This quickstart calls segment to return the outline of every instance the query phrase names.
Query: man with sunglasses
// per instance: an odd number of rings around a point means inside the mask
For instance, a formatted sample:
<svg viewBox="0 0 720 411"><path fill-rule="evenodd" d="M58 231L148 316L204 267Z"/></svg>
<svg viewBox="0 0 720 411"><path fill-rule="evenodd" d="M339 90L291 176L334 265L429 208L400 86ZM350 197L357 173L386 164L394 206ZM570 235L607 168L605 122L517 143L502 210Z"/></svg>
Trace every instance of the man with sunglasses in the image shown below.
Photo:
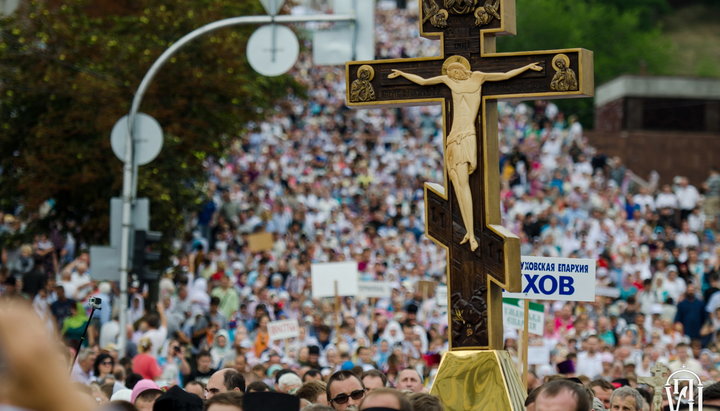
<svg viewBox="0 0 720 411"><path fill-rule="evenodd" d="M328 401L331 407L336 410L357 410L359 405L365 396L365 389L360 379L353 373L349 371L338 371L332 375L328 381L327 388L327 395Z"/></svg>

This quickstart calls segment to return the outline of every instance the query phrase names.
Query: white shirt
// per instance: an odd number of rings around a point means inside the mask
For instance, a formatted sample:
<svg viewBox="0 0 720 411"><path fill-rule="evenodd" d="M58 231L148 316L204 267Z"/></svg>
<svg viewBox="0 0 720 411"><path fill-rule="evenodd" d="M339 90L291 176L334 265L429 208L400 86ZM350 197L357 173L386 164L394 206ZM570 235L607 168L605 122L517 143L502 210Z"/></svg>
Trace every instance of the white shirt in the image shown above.
<svg viewBox="0 0 720 411"><path fill-rule="evenodd" d="M581 351L583 352L578 353L577 358L576 375L584 375L592 379L601 374L603 370L602 365L602 358L598 352L592 355L585 351Z"/></svg>
<svg viewBox="0 0 720 411"><path fill-rule="evenodd" d="M679 232L675 238L675 242L677 246L682 248L697 247L699 246L699 241L698 237L695 233L689 232Z"/></svg>
<svg viewBox="0 0 720 411"><path fill-rule="evenodd" d="M684 187L677 187L675 190L678 200L679 208L685 210L690 210L696 207L700 197L699 193L695 187L691 185L688 185Z"/></svg>
<svg viewBox="0 0 720 411"><path fill-rule="evenodd" d="M678 277L673 281L666 278L663 283L663 287L670 297L672 297L675 303L677 304L679 299L685 292L687 287L685 282L682 278Z"/></svg>
<svg viewBox="0 0 720 411"><path fill-rule="evenodd" d="M654 199L651 195L647 194L643 195L637 194L633 197L633 201L638 205L645 211L649 209L650 210L655 210L655 203Z"/></svg>
<svg viewBox="0 0 720 411"><path fill-rule="evenodd" d="M677 196L673 193L661 193L656 196L655 206L658 208L678 208L678 201Z"/></svg>
<svg viewBox="0 0 720 411"><path fill-rule="evenodd" d="M165 326L161 326L157 329L151 329L145 332L141 337L142 338L146 337L150 339L152 343L152 350L151 354L159 358L162 354L166 338L167 338L167 330Z"/></svg>

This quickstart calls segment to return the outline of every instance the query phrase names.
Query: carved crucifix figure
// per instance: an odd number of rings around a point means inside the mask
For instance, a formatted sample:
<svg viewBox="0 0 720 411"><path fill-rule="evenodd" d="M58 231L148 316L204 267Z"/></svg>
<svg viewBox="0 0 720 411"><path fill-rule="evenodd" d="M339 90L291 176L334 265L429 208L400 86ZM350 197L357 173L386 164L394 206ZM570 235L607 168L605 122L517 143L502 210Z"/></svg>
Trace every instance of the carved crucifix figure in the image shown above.
<svg viewBox="0 0 720 411"><path fill-rule="evenodd" d="M420 0L421 10L420 21L421 35L442 40L442 54L437 57L395 59L347 63L348 106L354 107L440 104L443 108L444 156L445 177L443 184L425 183L426 235L447 250L451 350L502 349L501 289L518 290L521 285L519 239L500 225L498 152L496 99L571 98L593 95L592 52L580 49L509 53L496 53L494 35L515 34L514 0ZM367 94L350 93L353 82L363 80ZM360 79L368 66L374 74L371 80Z"/></svg>
<svg viewBox="0 0 720 411"><path fill-rule="evenodd" d="M639 377L638 382L649 386L653 388L653 410L661 410L663 400L662 395L663 389L667 381L667 379L670 374L670 369L665 365L658 362L651 369L652 377Z"/></svg>
<svg viewBox="0 0 720 411"><path fill-rule="evenodd" d="M469 177L475 170L477 163L477 152L475 123L481 103L482 84L486 81L500 81L509 79L528 70L541 71L543 68L534 63L510 71L506 73L484 73L480 71L471 71L468 60L461 56L452 56L446 60L443 66L443 75L426 79L416 75L394 69L388 77L393 78L401 76L421 86L439 84L445 84L451 91L454 110L451 129L445 141L445 168L451 180L459 206L466 233L459 244L464 244L469 241L471 250L475 251L478 246L474 233L472 206L472 198L469 182Z"/></svg>

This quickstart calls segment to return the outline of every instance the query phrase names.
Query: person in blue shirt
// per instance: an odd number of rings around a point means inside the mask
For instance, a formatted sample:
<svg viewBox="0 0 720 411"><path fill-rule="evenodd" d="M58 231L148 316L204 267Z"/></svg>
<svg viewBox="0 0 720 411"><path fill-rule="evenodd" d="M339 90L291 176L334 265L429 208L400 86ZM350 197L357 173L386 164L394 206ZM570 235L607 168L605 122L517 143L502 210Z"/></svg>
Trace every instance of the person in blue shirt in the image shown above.
<svg viewBox="0 0 720 411"><path fill-rule="evenodd" d="M675 319L675 323L682 323L685 334L692 339L700 339L700 331L707 315L704 302L696 297L696 285L693 283L689 283L683 300L679 302Z"/></svg>

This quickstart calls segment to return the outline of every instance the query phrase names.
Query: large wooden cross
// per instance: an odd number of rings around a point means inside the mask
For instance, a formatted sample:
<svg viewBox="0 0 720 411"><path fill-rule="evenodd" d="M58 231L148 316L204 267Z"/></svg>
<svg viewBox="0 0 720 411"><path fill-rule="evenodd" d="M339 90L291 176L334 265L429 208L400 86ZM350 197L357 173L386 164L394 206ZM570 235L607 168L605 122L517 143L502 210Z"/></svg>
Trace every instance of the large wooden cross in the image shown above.
<svg viewBox="0 0 720 411"><path fill-rule="evenodd" d="M591 96L594 88L592 52L582 49L573 49L508 53L496 53L495 36L515 33L514 0L420 0L420 35L441 40L441 55L437 57L395 59L346 63L347 105L353 107L439 104L443 107L444 141L444 185L425 183L425 199L426 235L447 249L448 305L450 320L450 349L503 349L501 299L502 288L519 291L521 281L520 270L519 239L500 225L498 145L496 99L566 98Z"/></svg>

